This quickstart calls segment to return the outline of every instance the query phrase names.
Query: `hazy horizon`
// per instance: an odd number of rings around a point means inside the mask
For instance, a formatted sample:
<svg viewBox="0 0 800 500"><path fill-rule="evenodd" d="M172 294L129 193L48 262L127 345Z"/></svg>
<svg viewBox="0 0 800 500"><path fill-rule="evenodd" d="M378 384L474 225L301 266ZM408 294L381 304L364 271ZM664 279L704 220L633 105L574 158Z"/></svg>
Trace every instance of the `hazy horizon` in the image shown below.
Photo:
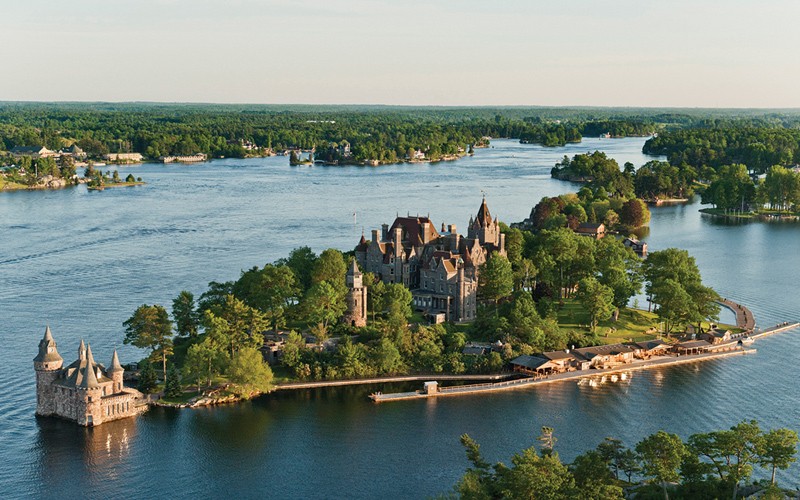
<svg viewBox="0 0 800 500"><path fill-rule="evenodd" d="M95 0L13 2L1 0L0 38L6 75L0 82L1 101L226 104L506 107L596 107L724 109L790 109L800 107L795 81L800 80L800 60L794 52L800 44L800 31L793 25L800 16L800 3L782 0L760 2L704 0L649 4L628 0L601 3L583 0L560 3L510 0L496 6L473 0L407 1L371 0L276 0L261 2L254 0L150 0L106 2Z"/></svg>

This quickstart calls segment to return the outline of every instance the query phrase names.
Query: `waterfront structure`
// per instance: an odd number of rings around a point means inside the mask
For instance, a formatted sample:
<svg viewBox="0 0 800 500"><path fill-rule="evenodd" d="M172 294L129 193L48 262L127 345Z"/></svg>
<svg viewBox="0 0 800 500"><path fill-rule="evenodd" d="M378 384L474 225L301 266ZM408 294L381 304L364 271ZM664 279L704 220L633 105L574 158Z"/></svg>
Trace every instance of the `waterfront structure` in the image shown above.
<svg viewBox="0 0 800 500"><path fill-rule="evenodd" d="M123 381L124 372L115 350L109 368L95 362L90 346L81 341L78 353L78 359L66 367L62 367L63 359L58 352L56 343L48 326L42 339L39 344L39 351L33 361L36 374L37 415L46 416L55 416L71 420L83 426L96 426L106 422L136 415L147 409L143 394L136 390L125 387Z"/></svg>
<svg viewBox="0 0 800 500"><path fill-rule="evenodd" d="M638 256L643 257L647 255L647 242L642 242L636 238L626 237L623 241L623 245L633 250Z"/></svg>
<svg viewBox="0 0 800 500"><path fill-rule="evenodd" d="M367 310L367 289L363 282L363 275L359 269L356 261L352 259L351 266L346 275L346 283L347 289L346 302L347 308L341 322L354 327L361 327L366 326Z"/></svg>
<svg viewBox="0 0 800 500"><path fill-rule="evenodd" d="M207 160L207 155L203 153L197 153L193 155L163 156L159 158L163 163L182 162L201 162Z"/></svg>
<svg viewBox="0 0 800 500"><path fill-rule="evenodd" d="M143 155L140 153L110 153L103 156L106 161L125 163L133 162L134 163L143 162Z"/></svg>
<svg viewBox="0 0 800 500"><path fill-rule="evenodd" d="M412 291L414 307L435 318L456 322L472 320L476 317L478 277L479 268L493 251L505 255L505 235L501 234L498 219L492 218L484 197L475 217L470 217L467 237L463 237L458 233L455 225L442 224L440 233L428 217L415 216L397 217L392 225L383 224L381 231L373 230L371 240L366 240L363 234L355 250L356 259L361 268L377 276L386 283L401 283Z"/></svg>
<svg viewBox="0 0 800 500"><path fill-rule="evenodd" d="M602 239L605 235L606 229L604 223L582 223L573 231L582 236L586 236L591 237L595 239Z"/></svg>

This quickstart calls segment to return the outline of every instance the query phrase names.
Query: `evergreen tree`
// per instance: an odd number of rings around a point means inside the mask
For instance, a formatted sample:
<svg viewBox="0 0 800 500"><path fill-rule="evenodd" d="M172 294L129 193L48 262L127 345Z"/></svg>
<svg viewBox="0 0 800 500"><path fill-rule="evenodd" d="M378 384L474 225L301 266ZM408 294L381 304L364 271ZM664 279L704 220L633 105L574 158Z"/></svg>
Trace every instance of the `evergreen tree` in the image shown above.
<svg viewBox="0 0 800 500"><path fill-rule="evenodd" d="M181 396L182 392L180 372L173 363L168 370L165 383L165 388L164 392L166 397L171 398L176 398Z"/></svg>
<svg viewBox="0 0 800 500"><path fill-rule="evenodd" d="M148 394L154 392L157 386L158 381L156 372L149 360L144 362L144 366L140 370L137 387L139 391Z"/></svg>

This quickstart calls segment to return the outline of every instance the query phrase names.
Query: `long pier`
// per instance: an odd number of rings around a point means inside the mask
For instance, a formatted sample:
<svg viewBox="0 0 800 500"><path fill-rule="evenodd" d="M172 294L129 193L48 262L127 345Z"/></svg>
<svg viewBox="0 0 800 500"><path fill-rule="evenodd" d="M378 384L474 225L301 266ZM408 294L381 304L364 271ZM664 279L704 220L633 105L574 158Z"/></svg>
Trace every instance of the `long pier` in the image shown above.
<svg viewBox="0 0 800 500"><path fill-rule="evenodd" d="M435 392L428 393L421 391L385 394L381 393L375 393L369 396L371 400L377 403L413 399L424 399L434 397L465 395L514 389L542 385L552 383L611 375L652 368L685 364L742 355L755 354L757 349L738 348L730 351L724 352L703 353L695 355L675 356L667 356L618 366L613 368L580 370L539 377L529 377L502 382L438 388Z"/></svg>
<svg viewBox="0 0 800 500"><path fill-rule="evenodd" d="M738 335L729 342L730 347L720 351L681 356L675 355L663 356L621 365L613 368L581 370L561 373L553 375L522 378L494 383L475 384L460 386L438 388L432 392L418 391L388 394L376 393L369 396L371 400L377 403L414 399L424 399L434 397L465 395L516 389L558 382L583 379L624 373L634 371L699 362L742 355L755 354L758 350L737 345L740 338L747 337L755 339L790 330L800 327L800 322L785 322L766 329L746 332ZM436 378L432 377L427 380Z"/></svg>
<svg viewBox="0 0 800 500"><path fill-rule="evenodd" d="M276 384L275 390L290 390L340 386L363 385L387 383L422 381L428 381L433 379L447 381L482 381L491 380L500 381L512 378L517 374L472 375L452 375L430 374L428 375L412 375L396 376L376 377L364 379L353 379L282 383Z"/></svg>

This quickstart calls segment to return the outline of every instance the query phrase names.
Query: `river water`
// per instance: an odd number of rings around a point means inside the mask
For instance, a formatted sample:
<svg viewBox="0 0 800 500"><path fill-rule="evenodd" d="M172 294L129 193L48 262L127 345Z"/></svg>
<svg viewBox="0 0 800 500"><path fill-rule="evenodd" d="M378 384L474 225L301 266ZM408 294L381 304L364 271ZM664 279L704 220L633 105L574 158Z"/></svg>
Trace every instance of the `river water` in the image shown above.
<svg viewBox="0 0 800 500"><path fill-rule="evenodd" d="M80 338L90 341L96 358L107 363L116 347L124 363L144 354L122 344L123 322L142 302L167 304L184 288L199 295L210 280L234 280L242 270L283 257L294 247L351 249L361 235L402 213L430 215L435 222L455 223L462 232L485 192L491 212L507 223L522 220L541 197L576 190L575 185L550 179L549 170L562 156L601 149L619 161L640 165L650 158L641 154L642 138L608 140L590 139L558 149L498 140L472 157L449 163L371 167L289 167L286 157L217 161L193 165L144 165L121 168L147 180L147 186L87 192L84 186L57 191L0 193L0 488L3 497L99 497L179 495L303 498L417 498L447 491L468 466L457 438L466 432L479 441L487 459L508 461L512 453L534 442L542 425L555 427L558 450L567 461L611 435L631 444L662 427L682 435L728 427L743 419L757 418L764 427L800 428L800 385L795 381L800 334L794 331L757 342L757 355L635 373L627 381L591 387L570 382L497 394L375 405L367 401L367 394L382 387L345 388L278 393L236 406L182 411L155 409L140 417L87 430L59 420L35 418L34 374L31 362L46 324L50 325L66 364L75 358ZM750 306L760 326L799 318L798 300L800 227L792 224L725 224L701 215L694 204L654 209L648 241L651 251L677 245L695 256L706 281L724 296ZM800 466L779 475L784 485L800 486Z"/></svg>

